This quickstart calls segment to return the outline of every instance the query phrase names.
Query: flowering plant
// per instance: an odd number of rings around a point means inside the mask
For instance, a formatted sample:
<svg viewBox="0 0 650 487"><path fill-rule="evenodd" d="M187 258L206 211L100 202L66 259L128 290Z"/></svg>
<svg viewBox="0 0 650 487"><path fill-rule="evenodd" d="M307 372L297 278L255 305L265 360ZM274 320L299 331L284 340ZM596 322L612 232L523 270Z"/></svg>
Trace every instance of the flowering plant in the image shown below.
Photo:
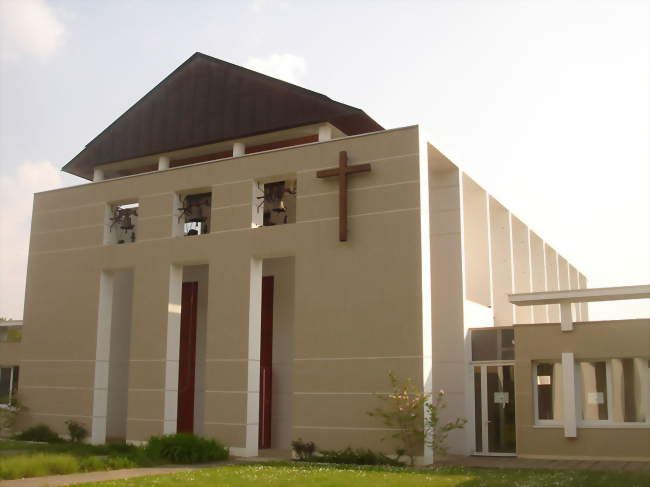
<svg viewBox="0 0 650 487"><path fill-rule="evenodd" d="M423 392L415 386L410 378L400 384L392 370L389 374L390 385L392 392L388 394L376 394L376 397L385 403L385 407L372 410L368 414L373 417L381 418L383 424L393 431L383 439L393 438L401 443L402 447L396 450L398 457L405 454L410 458L410 463L414 466L415 458L420 448L424 445L431 447L435 453L443 455L447 452L446 441L450 431L463 428L467 420L462 418L456 418L453 422L441 423L439 414L442 409L446 408L445 395L443 389L437 393L433 401L431 395Z"/></svg>

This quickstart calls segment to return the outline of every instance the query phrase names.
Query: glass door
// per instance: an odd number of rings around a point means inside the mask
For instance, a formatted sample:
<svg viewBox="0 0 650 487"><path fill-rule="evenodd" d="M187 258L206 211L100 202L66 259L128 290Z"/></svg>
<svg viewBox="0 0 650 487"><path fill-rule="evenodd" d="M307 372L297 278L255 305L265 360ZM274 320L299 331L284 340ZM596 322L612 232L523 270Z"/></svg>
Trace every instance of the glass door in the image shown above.
<svg viewBox="0 0 650 487"><path fill-rule="evenodd" d="M512 454L516 453L515 420L514 370L513 365L481 365L474 367L476 444L476 451L485 454Z"/></svg>

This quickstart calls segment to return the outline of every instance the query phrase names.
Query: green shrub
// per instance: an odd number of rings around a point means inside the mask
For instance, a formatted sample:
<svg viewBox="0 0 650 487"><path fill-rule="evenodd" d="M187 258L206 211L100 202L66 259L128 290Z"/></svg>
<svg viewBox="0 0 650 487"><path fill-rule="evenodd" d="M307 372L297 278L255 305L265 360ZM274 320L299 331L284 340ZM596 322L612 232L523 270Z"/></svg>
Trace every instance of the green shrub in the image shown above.
<svg viewBox="0 0 650 487"><path fill-rule="evenodd" d="M36 454L32 455L23 455L9 456L5 458L0 458L0 479L13 479L51 475L74 473L80 471L79 464L76 458L71 455L63 454Z"/></svg>
<svg viewBox="0 0 650 487"><path fill-rule="evenodd" d="M53 431L45 424L40 424L29 428L14 436L14 439L24 441L30 441L52 443L58 443L64 441L57 433Z"/></svg>
<svg viewBox="0 0 650 487"><path fill-rule="evenodd" d="M84 425L75 421L69 420L64 422L68 429L71 441L75 443L80 443L89 436L88 431Z"/></svg>
<svg viewBox="0 0 650 487"><path fill-rule="evenodd" d="M228 449L218 442L214 440L201 438L191 434L176 434L174 435L167 435L150 438L147 448L148 454L154 458L158 458L169 461L173 463L180 463L187 464L223 460L227 459L229 455Z"/></svg>
<svg viewBox="0 0 650 487"><path fill-rule="evenodd" d="M405 465L401 462L391 458L380 452L374 452L368 449L356 449L348 448L341 450L322 450L318 456L311 457L311 461L327 463L363 465L380 465L401 466Z"/></svg>
<svg viewBox="0 0 650 487"><path fill-rule="evenodd" d="M299 460L308 460L312 457L316 450L316 445L312 442L305 442L300 438L291 442L292 448Z"/></svg>

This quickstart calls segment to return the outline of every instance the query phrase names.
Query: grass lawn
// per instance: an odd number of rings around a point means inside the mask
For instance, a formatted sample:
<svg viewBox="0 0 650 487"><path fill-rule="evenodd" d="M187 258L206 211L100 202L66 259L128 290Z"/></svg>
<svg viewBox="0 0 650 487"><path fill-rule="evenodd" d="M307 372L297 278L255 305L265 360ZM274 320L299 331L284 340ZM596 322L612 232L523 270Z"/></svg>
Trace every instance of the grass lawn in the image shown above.
<svg viewBox="0 0 650 487"><path fill-rule="evenodd" d="M9 440L0 440L0 480L82 472L157 465L164 462L148 457L141 448L123 445L107 445L95 446L86 444L64 443L37 443Z"/></svg>
<svg viewBox="0 0 650 487"><path fill-rule="evenodd" d="M630 473L528 470L471 469L455 467L441 467L435 470L381 467L335 466L275 463L275 464L232 465L184 473L78 485L101 487L141 487L148 486L165 487L169 486L212 487L362 487L486 487L498 486L521 487L548 487L552 486L573 487L649 487L650 475Z"/></svg>

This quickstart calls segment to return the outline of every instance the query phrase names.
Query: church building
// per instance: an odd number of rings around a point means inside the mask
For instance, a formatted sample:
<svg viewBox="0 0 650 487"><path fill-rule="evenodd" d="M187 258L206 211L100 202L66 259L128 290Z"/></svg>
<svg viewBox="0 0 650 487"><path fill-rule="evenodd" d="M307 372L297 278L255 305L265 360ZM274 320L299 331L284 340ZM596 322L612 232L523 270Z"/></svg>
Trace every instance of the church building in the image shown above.
<svg viewBox="0 0 650 487"><path fill-rule="evenodd" d="M381 404L375 395L389 392L389 371L427 392L446 391L446 416L468 418L466 427L449 435L452 454L649 458L648 445L648 320L630 320L616 330L630 330L616 357L590 356L596 365L580 367L580 355L564 357L576 336L616 324L583 324L588 318L587 278L544 240L437 149L419 125L386 129L363 111L323 95L197 52L93 139L62 170L89 180L87 184L38 193L34 197L22 342L0 344L0 366L16 371L17 391L28 410L21 415L20 428L43 423L62 433L66 419L86 424L94 444L110 441L146 442L152 435L187 432L218 439L230 447L232 455L257 456L268 450L289 451L292 440L301 438L323 449L366 448L393 453L398 444L381 440L391 432L368 412ZM580 407L574 411L561 393L582 375L590 422L608 421L600 437L592 428L581 441ZM620 424L627 446L592 446L618 434L615 402L608 405L604 388L622 394ZM21 346L14 363L3 363L3 347ZM430 463L434 454L422 444L419 462ZM626 378L625 389L616 389L616 374ZM555 347L534 347L543 336ZM570 414L578 418L577 435L571 430ZM607 335L610 344L622 339L615 330ZM567 366L579 371L567 377Z"/></svg>

